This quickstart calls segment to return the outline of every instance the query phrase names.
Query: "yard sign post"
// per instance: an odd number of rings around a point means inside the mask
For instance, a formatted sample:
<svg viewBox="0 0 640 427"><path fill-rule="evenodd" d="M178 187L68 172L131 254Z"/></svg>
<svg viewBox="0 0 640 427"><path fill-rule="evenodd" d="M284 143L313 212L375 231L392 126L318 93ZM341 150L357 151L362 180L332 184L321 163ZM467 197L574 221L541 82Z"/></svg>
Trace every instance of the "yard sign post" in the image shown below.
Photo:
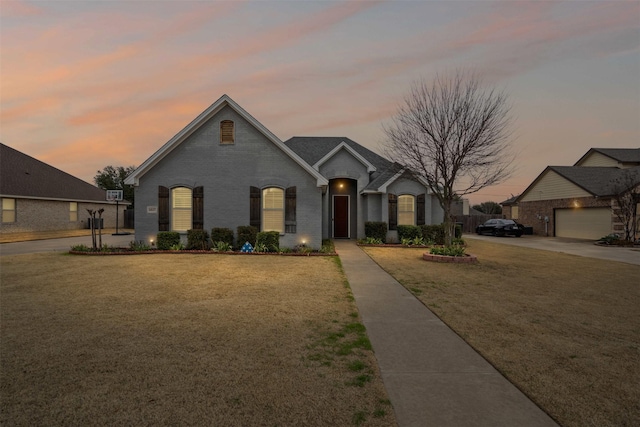
<svg viewBox="0 0 640 427"><path fill-rule="evenodd" d="M119 219L119 201L123 200L123 190L107 190L106 193L106 199L111 202L116 201L116 233L112 235L119 235L118 229Z"/></svg>

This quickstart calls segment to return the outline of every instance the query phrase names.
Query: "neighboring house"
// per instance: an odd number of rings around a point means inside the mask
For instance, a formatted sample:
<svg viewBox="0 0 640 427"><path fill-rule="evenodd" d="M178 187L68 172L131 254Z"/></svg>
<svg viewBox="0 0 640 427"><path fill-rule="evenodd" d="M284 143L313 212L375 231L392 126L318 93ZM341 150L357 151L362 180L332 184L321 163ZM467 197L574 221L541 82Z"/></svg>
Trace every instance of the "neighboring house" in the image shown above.
<svg viewBox="0 0 640 427"><path fill-rule="evenodd" d="M615 183L623 174L635 173L636 178L640 176L640 148L626 149L608 149L592 148L572 166L548 166L527 188L523 193L502 203L506 217L515 219L519 222L533 227L534 234L552 236L591 239L597 239L611 233L623 233L623 228L615 214L616 204L614 196L616 192ZM636 184L640 185L640 178Z"/></svg>
<svg viewBox="0 0 640 427"><path fill-rule="evenodd" d="M151 241L159 231L177 231L183 233L190 229L230 228L235 231L238 226L252 225L263 231L280 231L282 246L291 247L302 243L318 248L324 238L363 238L365 221L383 221L389 223L389 238L397 238L396 225L401 224L429 224L442 222L442 210L423 182L413 178L404 169L347 138L339 137L295 137L283 142L225 94L166 143L130 175L124 183L135 185L136 198L135 215L136 240Z"/></svg>
<svg viewBox="0 0 640 427"><path fill-rule="evenodd" d="M0 195L2 206L2 219L0 225L0 234L24 232L80 229L89 227L87 209L96 210L104 207L103 222L105 228L116 228L116 205L106 201L105 191L75 177L5 145L0 143ZM119 212L119 226L123 225L123 213ZM120 203L120 209L124 209L128 203Z"/></svg>

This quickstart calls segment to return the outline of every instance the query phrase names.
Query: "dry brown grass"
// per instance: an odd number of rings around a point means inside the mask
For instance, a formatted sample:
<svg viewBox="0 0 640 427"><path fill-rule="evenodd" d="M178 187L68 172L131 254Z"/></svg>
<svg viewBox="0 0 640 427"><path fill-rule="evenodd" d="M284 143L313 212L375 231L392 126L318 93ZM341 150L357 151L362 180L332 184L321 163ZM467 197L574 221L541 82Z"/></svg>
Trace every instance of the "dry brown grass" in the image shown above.
<svg viewBox="0 0 640 427"><path fill-rule="evenodd" d="M640 426L640 267L631 265L475 240L470 240L468 252L478 256L480 263L475 265L429 263L420 259L424 249L366 248L367 253L420 299L453 329L544 409L564 426Z"/></svg>
<svg viewBox="0 0 640 427"><path fill-rule="evenodd" d="M1 257L1 393L0 425L208 425L232 426L263 425L396 425L372 352L362 342L357 311L342 273L334 258L244 257L189 255L164 255L117 257L90 257L55 254L38 254Z"/></svg>

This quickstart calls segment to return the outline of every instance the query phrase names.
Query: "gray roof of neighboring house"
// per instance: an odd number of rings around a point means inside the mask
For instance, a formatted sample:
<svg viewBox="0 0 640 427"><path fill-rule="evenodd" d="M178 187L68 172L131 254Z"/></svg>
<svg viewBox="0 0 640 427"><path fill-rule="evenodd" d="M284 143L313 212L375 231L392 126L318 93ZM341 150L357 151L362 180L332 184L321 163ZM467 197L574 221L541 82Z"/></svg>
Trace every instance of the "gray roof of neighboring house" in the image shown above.
<svg viewBox="0 0 640 427"><path fill-rule="evenodd" d="M7 196L26 197L78 201L87 201L106 202L105 191L69 174L36 159L5 145L0 143L0 194Z"/></svg>
<svg viewBox="0 0 640 427"><path fill-rule="evenodd" d="M630 168L622 169L614 167L591 167L569 166L549 166L548 169L552 170L595 196L601 197L606 196L610 196L615 194L615 180L621 178L626 174L634 174L636 182L640 184L640 166Z"/></svg>
<svg viewBox="0 0 640 427"><path fill-rule="evenodd" d="M602 154L615 160L622 163L636 163L640 166L640 148L592 148L583 156L575 163L578 164L586 157L593 152L597 152Z"/></svg>

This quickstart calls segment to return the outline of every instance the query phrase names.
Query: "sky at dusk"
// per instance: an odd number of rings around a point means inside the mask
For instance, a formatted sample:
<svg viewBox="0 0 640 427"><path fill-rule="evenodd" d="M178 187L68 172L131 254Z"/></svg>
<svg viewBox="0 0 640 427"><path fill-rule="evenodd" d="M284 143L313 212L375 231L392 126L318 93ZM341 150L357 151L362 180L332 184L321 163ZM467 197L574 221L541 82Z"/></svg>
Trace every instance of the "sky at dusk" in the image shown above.
<svg viewBox="0 0 640 427"><path fill-rule="evenodd" d="M469 196L472 204L490 200L500 202L523 191L548 165L572 165L591 148L640 148L640 1L343 1L0 1L0 140L5 144L91 183L96 171L108 165L138 166L220 96L227 94L282 140L295 136L345 136L381 154L385 138L382 126L394 114L413 81L422 78L429 81L438 73L445 75L458 68L474 69L484 77L486 83L508 92L515 121L513 145L518 154L515 174L506 182Z"/></svg>

